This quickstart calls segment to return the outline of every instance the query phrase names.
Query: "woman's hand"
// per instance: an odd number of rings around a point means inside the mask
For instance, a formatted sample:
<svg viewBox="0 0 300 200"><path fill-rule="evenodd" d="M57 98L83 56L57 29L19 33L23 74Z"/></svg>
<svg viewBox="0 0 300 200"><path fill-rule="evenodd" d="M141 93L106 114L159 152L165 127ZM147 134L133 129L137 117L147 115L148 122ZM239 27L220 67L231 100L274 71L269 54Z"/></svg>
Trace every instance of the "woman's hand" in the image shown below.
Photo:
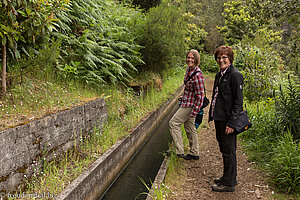
<svg viewBox="0 0 300 200"><path fill-rule="evenodd" d="M227 126L226 127L225 132L228 136L229 134L234 132L234 129Z"/></svg>

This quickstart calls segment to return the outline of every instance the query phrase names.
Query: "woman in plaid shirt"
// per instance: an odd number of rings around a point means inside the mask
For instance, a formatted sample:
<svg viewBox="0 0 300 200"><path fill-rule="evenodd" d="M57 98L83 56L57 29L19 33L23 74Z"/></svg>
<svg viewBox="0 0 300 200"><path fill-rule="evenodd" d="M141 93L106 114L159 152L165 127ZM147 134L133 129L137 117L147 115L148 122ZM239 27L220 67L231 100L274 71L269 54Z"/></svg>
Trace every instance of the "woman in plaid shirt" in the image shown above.
<svg viewBox="0 0 300 200"><path fill-rule="evenodd" d="M203 103L204 95L204 81L203 74L199 67L200 61L200 56L197 50L193 50L195 49L189 51L186 57L186 63L188 66L184 79L185 89L182 97L182 101L178 110L171 119L169 123L170 132L172 136L176 150L177 156L186 160L194 159L198 161L199 157L198 138L195 125L195 118L201 107ZM186 155L184 155L184 148L181 130L180 127L183 123L190 146L190 152Z"/></svg>

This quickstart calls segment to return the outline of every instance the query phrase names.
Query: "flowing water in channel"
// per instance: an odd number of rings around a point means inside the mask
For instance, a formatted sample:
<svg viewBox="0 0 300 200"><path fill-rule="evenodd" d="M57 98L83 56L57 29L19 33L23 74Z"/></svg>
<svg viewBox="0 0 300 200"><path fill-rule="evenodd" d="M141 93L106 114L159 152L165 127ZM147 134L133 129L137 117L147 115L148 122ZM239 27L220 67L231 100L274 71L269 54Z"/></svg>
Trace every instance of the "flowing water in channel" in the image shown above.
<svg viewBox="0 0 300 200"><path fill-rule="evenodd" d="M160 167L165 157L161 154L168 149L168 146L172 139L169 132L168 123L170 119L175 112L179 108L177 103L172 109L163 119L160 124L136 154L127 166L120 175L115 181L105 194L98 200L142 200L146 199L147 195L140 195L137 199L136 197L143 192L148 192L146 188L143 184L140 179L143 179L147 184L150 188L150 179L152 183L153 182Z"/></svg>

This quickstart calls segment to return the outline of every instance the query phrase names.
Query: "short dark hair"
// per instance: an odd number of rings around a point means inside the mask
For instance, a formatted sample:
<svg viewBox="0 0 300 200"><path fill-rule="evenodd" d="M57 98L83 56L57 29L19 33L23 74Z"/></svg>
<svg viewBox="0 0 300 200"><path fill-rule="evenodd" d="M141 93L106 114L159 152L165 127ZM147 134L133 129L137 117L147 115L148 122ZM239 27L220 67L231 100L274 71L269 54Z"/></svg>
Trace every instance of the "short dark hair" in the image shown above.
<svg viewBox="0 0 300 200"><path fill-rule="evenodd" d="M232 48L229 46L222 46L218 47L215 51L215 54L214 55L216 62L219 55L220 56L224 54L227 55L232 65L234 58L234 54Z"/></svg>
<svg viewBox="0 0 300 200"><path fill-rule="evenodd" d="M186 58L190 52L191 53L192 53L194 57L196 66L199 66L200 64L200 56L199 52L195 49L192 49L187 53Z"/></svg>

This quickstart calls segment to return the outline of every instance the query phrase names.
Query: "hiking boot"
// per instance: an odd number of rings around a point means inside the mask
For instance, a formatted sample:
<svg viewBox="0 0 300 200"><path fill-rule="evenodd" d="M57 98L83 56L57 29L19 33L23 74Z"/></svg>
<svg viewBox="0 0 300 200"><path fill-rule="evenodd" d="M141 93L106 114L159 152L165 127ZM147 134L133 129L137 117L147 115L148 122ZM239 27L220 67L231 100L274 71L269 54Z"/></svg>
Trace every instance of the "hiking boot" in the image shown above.
<svg viewBox="0 0 300 200"><path fill-rule="evenodd" d="M222 177L219 178L217 178L213 180L215 184L219 185L220 183L221 185ZM237 180L234 186L236 186L238 184Z"/></svg>
<svg viewBox="0 0 300 200"><path fill-rule="evenodd" d="M191 155L192 154L188 154L182 158L186 159L184 160L193 160L191 159L195 160L199 160L199 156Z"/></svg>
<svg viewBox="0 0 300 200"><path fill-rule="evenodd" d="M213 180L215 184L216 182L217 185L221 183L222 179L222 177L218 178L217 178Z"/></svg>
<svg viewBox="0 0 300 200"><path fill-rule="evenodd" d="M234 192L235 190L235 188L233 187L223 185L219 184L220 185L215 184L210 187L212 187L212 191L221 192Z"/></svg>

